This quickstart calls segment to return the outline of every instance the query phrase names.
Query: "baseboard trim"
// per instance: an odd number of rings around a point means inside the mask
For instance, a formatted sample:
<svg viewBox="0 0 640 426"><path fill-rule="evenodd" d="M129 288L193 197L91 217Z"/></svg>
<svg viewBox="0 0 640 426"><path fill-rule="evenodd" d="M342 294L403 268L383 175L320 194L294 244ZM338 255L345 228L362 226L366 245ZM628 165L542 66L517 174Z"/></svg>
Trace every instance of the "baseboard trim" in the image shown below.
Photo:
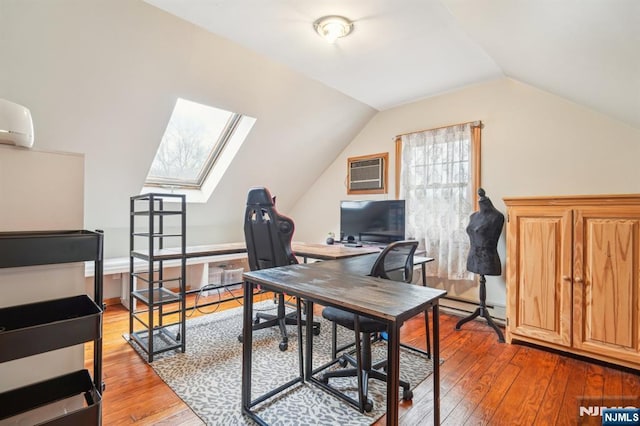
<svg viewBox="0 0 640 426"><path fill-rule="evenodd" d="M442 311L446 313L462 317L466 317L475 311L478 306L477 302L467 301L469 300L453 297L446 296L440 300L440 306ZM487 309L497 324L504 326L505 324L506 312L504 306L487 304Z"/></svg>
<svg viewBox="0 0 640 426"><path fill-rule="evenodd" d="M108 298L103 300L103 302L106 306L110 306L114 305L121 304L121 298L119 297L116 297L112 298Z"/></svg>

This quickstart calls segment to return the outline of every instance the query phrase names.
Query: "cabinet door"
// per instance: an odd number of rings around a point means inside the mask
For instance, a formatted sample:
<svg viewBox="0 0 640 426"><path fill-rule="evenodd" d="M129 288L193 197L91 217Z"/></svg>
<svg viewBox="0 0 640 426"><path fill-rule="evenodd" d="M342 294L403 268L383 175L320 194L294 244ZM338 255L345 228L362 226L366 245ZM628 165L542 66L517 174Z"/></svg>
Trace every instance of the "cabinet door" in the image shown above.
<svg viewBox="0 0 640 426"><path fill-rule="evenodd" d="M507 340L519 336L565 346L571 346L571 302L572 242L572 210L565 207L514 207L509 210L509 220L507 230L507 273L508 319Z"/></svg>
<svg viewBox="0 0 640 426"><path fill-rule="evenodd" d="M574 290L574 346L583 350L634 362L640 362L640 325L640 283L638 269L640 265L640 207L635 206L599 207L578 209L575 213Z"/></svg>

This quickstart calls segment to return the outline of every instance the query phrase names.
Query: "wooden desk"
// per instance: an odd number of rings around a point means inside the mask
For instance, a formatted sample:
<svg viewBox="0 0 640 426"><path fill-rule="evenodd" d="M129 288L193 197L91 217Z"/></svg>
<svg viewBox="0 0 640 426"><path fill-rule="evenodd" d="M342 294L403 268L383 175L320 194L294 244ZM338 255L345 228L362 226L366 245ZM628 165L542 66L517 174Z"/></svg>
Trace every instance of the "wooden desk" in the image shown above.
<svg viewBox="0 0 640 426"><path fill-rule="evenodd" d="M292 244L292 250L294 254L303 258L306 264L308 258L323 260L330 260L343 259L376 253L380 253L381 249L377 246L350 247L346 247L341 244L337 244L331 245L297 242L293 241Z"/></svg>
<svg viewBox="0 0 640 426"><path fill-rule="evenodd" d="M305 264L308 258L323 260L329 260L342 259L374 253L378 253L382 250L377 246L346 247L341 244L328 245L324 244L297 242L293 241L291 246L293 253L297 256L304 257ZM245 242L234 242L208 245L188 246L185 249L185 257L188 259L240 253L247 253ZM165 248L156 250L153 257L160 260L174 259L182 254L179 248ZM148 254L148 250L138 250L139 253Z"/></svg>
<svg viewBox="0 0 640 426"><path fill-rule="evenodd" d="M380 248L376 246L350 247L345 247L341 244L332 245L298 242L292 242L292 251L298 256L304 258L304 263L309 258L323 260L345 259L380 252ZM189 264L201 259L212 261L218 256L247 253L246 244L242 242L235 242L185 247L184 256ZM173 247L154 250L154 259L165 261L164 266L177 266L183 254L180 248ZM149 250L135 250L141 257L148 257ZM126 268L121 272L129 272L129 258L127 257L123 263ZM218 304L219 300L198 305L202 307ZM223 300L225 301L239 299L243 296L233 296ZM198 293L201 289L195 289L184 292L188 294ZM144 264L144 259L135 259L136 264ZM168 314L180 312L179 310L167 311ZM137 270L143 270L140 266ZM219 287L225 287L222 283ZM182 309L186 310L186 306Z"/></svg>
<svg viewBox="0 0 640 426"><path fill-rule="evenodd" d="M323 262L319 267L336 270L358 275L369 275L374 264L380 253L371 253L352 258L348 258L343 260L337 260L334 262ZM426 287L426 263L433 261L434 258L418 256L414 256L413 264L421 266L421 271L422 285Z"/></svg>
<svg viewBox="0 0 640 426"><path fill-rule="evenodd" d="M298 298L297 308L300 315L300 299L304 299L306 304L306 312L313 312L313 303L340 308L357 314L374 318L387 324L388 332L388 340L387 425L398 425L399 352L400 346L400 327L404 321L424 311L431 305L433 312L433 325L434 343L433 347L434 423L440 424L439 392L439 298L446 295L446 291L380 279L347 271L345 260L342 269L330 266L333 261L286 266L244 273L244 298L242 396L242 410L260 424L266 424L251 408L300 381L318 382L312 376L312 350L313 338L312 321L307 321L304 369L301 355L300 377L291 381L269 393L255 399L251 399L252 336L253 302L253 287L258 285L267 290L286 293ZM299 343L303 339L299 333Z"/></svg>

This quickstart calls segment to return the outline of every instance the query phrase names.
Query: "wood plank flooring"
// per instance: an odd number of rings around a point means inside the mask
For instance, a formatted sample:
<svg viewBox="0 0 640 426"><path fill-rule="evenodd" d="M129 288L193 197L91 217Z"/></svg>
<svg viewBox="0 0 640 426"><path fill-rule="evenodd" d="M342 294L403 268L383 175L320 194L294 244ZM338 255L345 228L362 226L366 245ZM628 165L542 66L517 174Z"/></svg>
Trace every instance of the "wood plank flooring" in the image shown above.
<svg viewBox="0 0 640 426"><path fill-rule="evenodd" d="M441 357L444 361L441 367L441 417L443 425L576 425L588 418L578 416L581 398L588 397L590 401L602 401L614 397L637 397L640 393L640 377L638 373L584 361L531 347L498 343L495 332L479 320L465 324L460 332L453 329L460 318L441 313ZM121 336L128 331L128 311L119 305L109 306L104 315L104 346L103 367L106 386L102 405L104 425L203 425L200 420L163 382ZM400 403L400 425L432 425L432 376L415 388L413 401ZM402 341L424 348L424 319L419 316L406 323L402 330ZM221 305L219 309L238 307L238 302L232 301ZM90 349L86 349L86 359L91 360ZM384 425L384 417L375 425Z"/></svg>

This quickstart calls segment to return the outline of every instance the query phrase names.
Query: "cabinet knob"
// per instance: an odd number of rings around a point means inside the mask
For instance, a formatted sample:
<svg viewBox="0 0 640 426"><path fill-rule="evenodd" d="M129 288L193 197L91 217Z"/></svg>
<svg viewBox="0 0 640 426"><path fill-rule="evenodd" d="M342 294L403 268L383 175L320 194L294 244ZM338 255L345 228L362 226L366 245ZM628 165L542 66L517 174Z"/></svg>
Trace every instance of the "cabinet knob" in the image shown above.
<svg viewBox="0 0 640 426"><path fill-rule="evenodd" d="M580 277L576 277L575 280L575 282L580 283L584 282L582 281L584 280Z"/></svg>
<svg viewBox="0 0 640 426"><path fill-rule="evenodd" d="M562 278L565 281L571 281L571 277L566 275L563 275Z"/></svg>

